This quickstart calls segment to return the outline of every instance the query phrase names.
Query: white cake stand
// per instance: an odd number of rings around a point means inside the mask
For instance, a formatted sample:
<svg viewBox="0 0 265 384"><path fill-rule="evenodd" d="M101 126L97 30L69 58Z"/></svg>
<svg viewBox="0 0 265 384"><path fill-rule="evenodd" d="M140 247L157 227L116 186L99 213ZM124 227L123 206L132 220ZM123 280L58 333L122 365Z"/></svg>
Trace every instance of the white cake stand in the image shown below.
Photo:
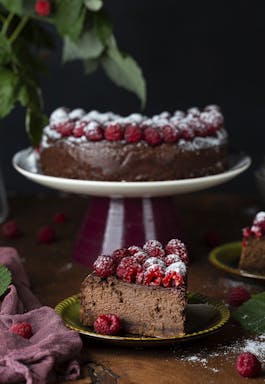
<svg viewBox="0 0 265 384"><path fill-rule="evenodd" d="M115 249L134 244L141 246L147 239L156 239L164 243L170 239L182 235L177 215L174 211L175 205L171 196L191 192L199 191L222 184L234 178L246 170L252 164L249 156L238 154L230 157L230 168L225 172L210 176L180 180L149 182L108 182L68 179L43 175L39 170L35 151L30 148L19 151L13 156L13 165L17 171L32 181L45 186L66 192L95 196L90 204L79 233L76 244L74 258L77 261L90 267L99 253L108 253Z"/></svg>

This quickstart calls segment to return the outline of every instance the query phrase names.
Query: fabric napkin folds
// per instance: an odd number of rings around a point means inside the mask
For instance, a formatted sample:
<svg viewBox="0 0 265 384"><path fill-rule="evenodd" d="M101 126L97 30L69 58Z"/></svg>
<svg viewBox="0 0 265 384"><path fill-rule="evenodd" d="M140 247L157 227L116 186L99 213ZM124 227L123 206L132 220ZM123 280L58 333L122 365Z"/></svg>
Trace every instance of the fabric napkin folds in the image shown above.
<svg viewBox="0 0 265 384"><path fill-rule="evenodd" d="M26 384L38 384L54 382L58 383L61 380L74 380L79 376L80 372L79 363L75 360L82 348L82 343L79 334L66 328L62 320L51 307L42 306L30 290L29 281L16 250L12 248L0 248L0 263L6 266L12 272L12 283L9 288L9 290L0 303L0 383L17 383L26 382ZM28 340L23 337L9 331L10 327L18 323L30 323L33 334Z"/></svg>

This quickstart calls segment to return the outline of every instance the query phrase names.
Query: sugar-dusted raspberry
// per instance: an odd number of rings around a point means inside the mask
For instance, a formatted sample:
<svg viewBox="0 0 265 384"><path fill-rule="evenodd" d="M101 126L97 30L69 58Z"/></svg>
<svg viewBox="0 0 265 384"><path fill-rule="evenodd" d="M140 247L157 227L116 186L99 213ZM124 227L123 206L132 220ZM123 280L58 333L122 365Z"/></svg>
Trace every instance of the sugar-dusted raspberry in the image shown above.
<svg viewBox="0 0 265 384"><path fill-rule="evenodd" d="M176 142L180 137L180 131L175 128L172 124L165 124L161 129L162 135L164 142L171 143Z"/></svg>
<svg viewBox="0 0 265 384"><path fill-rule="evenodd" d="M169 254L165 257L164 261L167 266L168 266L176 262L181 261L181 259L179 255L177 254Z"/></svg>
<svg viewBox="0 0 265 384"><path fill-rule="evenodd" d="M260 226L254 225L252 225L251 230L251 232L257 237L255 238L260 238L262 237L264 233L263 234L263 230Z"/></svg>
<svg viewBox="0 0 265 384"><path fill-rule="evenodd" d="M26 323L19 323L15 324L9 328L9 332L14 333L24 338L29 339L33 335L32 330L31 324L24 322Z"/></svg>
<svg viewBox="0 0 265 384"><path fill-rule="evenodd" d="M165 275L163 279L163 285L166 287L177 287L183 285L184 279L184 277L186 273L186 268L185 264L181 261L178 261L168 266L165 271Z"/></svg>
<svg viewBox="0 0 265 384"><path fill-rule="evenodd" d="M148 126L150 127L145 128L144 133L144 138L146 142L150 145L156 145L161 143L162 141L162 136L160 133L159 129L154 127Z"/></svg>
<svg viewBox="0 0 265 384"><path fill-rule="evenodd" d="M153 285L157 286L162 285L163 279L165 275L165 268L162 266L158 264L154 264L145 269L143 276L143 284L146 285Z"/></svg>
<svg viewBox="0 0 265 384"><path fill-rule="evenodd" d="M191 128L188 122L183 120L181 121L180 121L178 125L178 129L180 130L180 134L181 138L185 139L186 141L190 141L194 138L195 134L193 130Z"/></svg>
<svg viewBox="0 0 265 384"><path fill-rule="evenodd" d="M14 220L10 220L6 222L2 225L2 233L3 237L8 238L15 238L19 236L20 234L20 232L18 228L17 224Z"/></svg>
<svg viewBox="0 0 265 384"><path fill-rule="evenodd" d="M75 123L71 121L66 121L64 122L55 124L54 127L57 132L61 134L62 137L67 137L72 135L74 127L75 127Z"/></svg>
<svg viewBox="0 0 265 384"><path fill-rule="evenodd" d="M133 245L129 247L128 250L130 254L130 255L134 255L136 253L140 251L143 251L142 248L138 247L140 246Z"/></svg>
<svg viewBox="0 0 265 384"><path fill-rule="evenodd" d="M213 105L209 105L205 106L204 111L208 112L213 110L214 111L218 111L219 113L221 109L218 105L212 104Z"/></svg>
<svg viewBox="0 0 265 384"><path fill-rule="evenodd" d="M144 271L142 269L139 273L138 271L136 275L135 282L136 284L141 285L143 284L144 275Z"/></svg>
<svg viewBox="0 0 265 384"><path fill-rule="evenodd" d="M108 124L105 130L105 139L109 141L118 141L123 139L123 133L124 135L123 129L120 124L116 123L112 123Z"/></svg>
<svg viewBox="0 0 265 384"><path fill-rule="evenodd" d="M149 240L143 245L143 249L149 256L154 257L159 257L163 258L165 254L165 252L162 245L159 241L155 240Z"/></svg>
<svg viewBox="0 0 265 384"><path fill-rule="evenodd" d="M140 126L133 124L129 124L131 125L127 125L125 129L124 137L127 143L134 143L138 142L142 139L143 135L143 134L142 130Z"/></svg>
<svg viewBox="0 0 265 384"><path fill-rule="evenodd" d="M118 334L121 328L121 323L119 317L114 314L102 314L98 316L94 322L94 329L97 333L105 335L114 335Z"/></svg>
<svg viewBox="0 0 265 384"><path fill-rule="evenodd" d="M127 256L129 257L124 257L119 264L117 268L116 273L117 277L125 281L130 283L134 283L135 282L137 273L141 272L142 270L142 266L138 263L135 261L134 256Z"/></svg>
<svg viewBox="0 0 265 384"><path fill-rule="evenodd" d="M48 244L54 241L56 236L55 237L55 232L53 228L51 226L47 225L45 226L43 226L38 230L37 235L37 240L39 243Z"/></svg>
<svg viewBox="0 0 265 384"><path fill-rule="evenodd" d="M192 116L187 119L188 124L192 132L194 132L195 136L205 137L208 133L207 129L207 125L196 116Z"/></svg>
<svg viewBox="0 0 265 384"><path fill-rule="evenodd" d="M236 369L239 374L244 377L254 377L258 375L260 373L261 369L261 363L254 354L253 354L249 352L246 352L241 354L237 357L236 364Z"/></svg>
<svg viewBox="0 0 265 384"><path fill-rule="evenodd" d="M133 256L136 262L137 262L142 265L149 257L149 255L145 252L143 250L139 250L141 251L136 252Z"/></svg>
<svg viewBox="0 0 265 384"><path fill-rule="evenodd" d="M208 134L215 134L218 129L220 129L223 125L223 117L221 113L217 111L213 110L210 111L201 113L200 118L201 121L206 124Z"/></svg>
<svg viewBox="0 0 265 384"><path fill-rule="evenodd" d="M83 136L84 134L84 130L87 125L87 122L85 121L80 121L80 120L76 122L74 127L73 130L73 136L78 138L79 137Z"/></svg>
<svg viewBox="0 0 265 384"><path fill-rule="evenodd" d="M188 255L187 249L183 242L182 242L178 239L171 239L167 244L165 248L167 254L175 254L179 255L180 259L186 264L187 264L189 260Z"/></svg>
<svg viewBox="0 0 265 384"><path fill-rule="evenodd" d="M237 286L239 287L234 287L230 292L227 300L229 305L233 307L237 307L244 303L245 302L250 299L251 296L249 291L245 288L242 286Z"/></svg>
<svg viewBox="0 0 265 384"><path fill-rule="evenodd" d="M116 267L116 263L114 258L112 256L108 255L100 255L95 261L93 265L95 272L98 276L102 278L106 278L112 275L114 275Z"/></svg>
<svg viewBox="0 0 265 384"><path fill-rule="evenodd" d="M166 267L166 265L164 261L157 257L151 257L147 258L143 264L143 268L145 269L149 268L149 267L154 265L158 265L164 268Z"/></svg>
<svg viewBox="0 0 265 384"><path fill-rule="evenodd" d="M90 141L99 141L103 139L104 137L104 129L96 122L90 122L86 127L84 131L85 133L86 138Z"/></svg>
<svg viewBox="0 0 265 384"><path fill-rule="evenodd" d="M127 248L123 248L115 250L112 254L112 256L117 264L121 261L121 259L125 257L130 256L130 254Z"/></svg>
<svg viewBox="0 0 265 384"><path fill-rule="evenodd" d="M53 220L56 224L60 224L64 223L67 219L65 214L62 212L56 212L54 215Z"/></svg>
<svg viewBox="0 0 265 384"><path fill-rule="evenodd" d="M187 114L195 117L196 115L196 117L200 116L200 111L198 107L192 107L187 110Z"/></svg>
<svg viewBox="0 0 265 384"><path fill-rule="evenodd" d="M43 16L48 16L50 14L51 10L51 6L50 1L44 0L39 0L35 2L35 11L38 15Z"/></svg>

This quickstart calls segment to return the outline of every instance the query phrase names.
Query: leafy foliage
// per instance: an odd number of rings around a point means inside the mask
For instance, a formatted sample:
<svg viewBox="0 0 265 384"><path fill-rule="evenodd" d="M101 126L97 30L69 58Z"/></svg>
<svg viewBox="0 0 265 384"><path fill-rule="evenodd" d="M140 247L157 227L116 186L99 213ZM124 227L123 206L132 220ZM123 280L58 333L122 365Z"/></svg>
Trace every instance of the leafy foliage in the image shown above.
<svg viewBox="0 0 265 384"><path fill-rule="evenodd" d="M265 333L265 291L254 295L247 301L243 304L235 311L233 315L236 320L240 322L241 325L250 331L259 334Z"/></svg>
<svg viewBox="0 0 265 384"><path fill-rule="evenodd" d="M10 271L4 265L0 264L0 296L2 296L6 291L11 282L12 279Z"/></svg>

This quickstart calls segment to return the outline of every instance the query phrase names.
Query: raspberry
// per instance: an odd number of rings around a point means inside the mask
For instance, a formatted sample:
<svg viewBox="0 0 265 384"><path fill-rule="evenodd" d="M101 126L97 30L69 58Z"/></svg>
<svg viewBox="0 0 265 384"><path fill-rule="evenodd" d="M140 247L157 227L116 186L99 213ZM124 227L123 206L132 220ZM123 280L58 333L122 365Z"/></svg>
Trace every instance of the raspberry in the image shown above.
<svg viewBox="0 0 265 384"><path fill-rule="evenodd" d="M164 257L165 253L165 252L163 249L162 245L159 241L155 240L149 240L144 244L143 249L149 256L154 257Z"/></svg>
<svg viewBox="0 0 265 384"><path fill-rule="evenodd" d="M263 232L262 228L258 227L260 226L254 225L251 227L251 231L257 238L261 238L263 236Z"/></svg>
<svg viewBox="0 0 265 384"><path fill-rule="evenodd" d="M128 250L130 254L130 255L134 255L136 253L143 250L141 249L143 248L141 248L137 246L133 245L129 247Z"/></svg>
<svg viewBox="0 0 265 384"><path fill-rule="evenodd" d="M167 244L165 248L167 254L177 254L184 263L187 264L189 260L187 251L186 247L183 242L182 242L178 239L171 239Z"/></svg>
<svg viewBox="0 0 265 384"><path fill-rule="evenodd" d="M168 266L165 271L165 276L163 280L163 285L166 287L177 287L182 285L183 283L183 277L186 273L186 268L185 264L181 261L178 261Z"/></svg>
<svg viewBox="0 0 265 384"><path fill-rule="evenodd" d="M162 141L162 137L158 129L153 127L146 127L144 131L144 137L146 142L151 145L156 145L161 143Z"/></svg>
<svg viewBox="0 0 265 384"><path fill-rule="evenodd" d="M113 124L113 123L108 125L105 131L105 139L109 141L117 141L122 140L123 136L123 132L122 127L118 124Z"/></svg>
<svg viewBox="0 0 265 384"><path fill-rule="evenodd" d="M113 257L116 263L119 263L123 257L130 256L130 254L127 248L116 249L112 254L112 258Z"/></svg>
<svg viewBox="0 0 265 384"><path fill-rule="evenodd" d="M246 239L250 237L252 233L251 229L248 227L244 228L243 227L242 233L244 238Z"/></svg>
<svg viewBox="0 0 265 384"><path fill-rule="evenodd" d="M95 261L93 265L95 272L98 276L102 278L106 278L114 274L115 273L116 265L114 258L108 255L100 255Z"/></svg>
<svg viewBox="0 0 265 384"><path fill-rule="evenodd" d="M149 257L147 253L142 250L141 250L137 252L133 255L135 260L135 261L142 265L148 258Z"/></svg>
<svg viewBox="0 0 265 384"><path fill-rule="evenodd" d="M213 230L211 231L207 231L204 236L204 239L206 243L209 247L214 247L218 246L221 242L221 238L218 232L217 232Z"/></svg>
<svg viewBox="0 0 265 384"><path fill-rule="evenodd" d="M35 11L38 15L43 16L48 16L50 14L51 10L51 5L49 1L45 0L39 0L35 2Z"/></svg>
<svg viewBox="0 0 265 384"><path fill-rule="evenodd" d="M37 239L39 243L45 243L47 244L53 242L55 239L55 233L53 229L53 228L48 225L40 228L37 234Z"/></svg>
<svg viewBox="0 0 265 384"><path fill-rule="evenodd" d="M32 328L30 324L28 323L17 323L9 328L9 332L14 333L23 337L27 339L29 339L32 335Z"/></svg>
<svg viewBox="0 0 265 384"><path fill-rule="evenodd" d="M139 142L142 139L143 135L142 130L139 126L131 124L129 125L127 125L125 129L124 137L126 141L126 142L133 143Z"/></svg>
<svg viewBox="0 0 265 384"><path fill-rule="evenodd" d="M201 113L200 118L201 121L206 124L208 134L215 134L216 131L223 126L223 117L221 113L216 110L209 110L211 111Z"/></svg>
<svg viewBox="0 0 265 384"><path fill-rule="evenodd" d="M150 266L144 271L143 278L143 284L146 285L155 285L157 286L162 285L162 282L165 275L165 271L164 267L158 264L154 264Z"/></svg>
<svg viewBox="0 0 265 384"><path fill-rule="evenodd" d="M120 320L119 317L113 314L100 314L94 322L94 329L97 333L107 335L115 335L119 333L121 326Z"/></svg>
<svg viewBox="0 0 265 384"><path fill-rule="evenodd" d="M143 267L146 269L152 266L157 265L158 265L164 268L166 266L164 262L164 261L157 257L150 257L144 262Z"/></svg>
<svg viewBox="0 0 265 384"><path fill-rule="evenodd" d="M256 376L260 373L261 369L261 364L260 362L255 355L249 352L246 352L239 355L236 361L236 369L239 374L244 377L252 377Z"/></svg>
<svg viewBox="0 0 265 384"><path fill-rule="evenodd" d="M103 139L104 137L104 130L98 123L94 122L90 122L85 130L85 134L86 138L90 141L99 141Z"/></svg>
<svg viewBox="0 0 265 384"><path fill-rule="evenodd" d="M200 112L199 108L195 107L191 107L193 108L189 108L187 111L188 114L193 116L196 117L200 116Z"/></svg>
<svg viewBox="0 0 265 384"><path fill-rule="evenodd" d="M199 117L192 116L191 118L187 119L188 123L189 126L192 132L197 136L205 137L208 134L207 127L206 123L205 123L198 118Z"/></svg>
<svg viewBox="0 0 265 384"><path fill-rule="evenodd" d="M170 254L166 256L164 260L166 265L168 266L176 262L181 261L181 259L179 255L177 254Z"/></svg>
<svg viewBox="0 0 265 384"><path fill-rule="evenodd" d="M178 127L180 131L180 137L188 141L192 140L194 137L194 133L187 121L181 121L180 123L179 121Z"/></svg>
<svg viewBox="0 0 265 384"><path fill-rule="evenodd" d="M6 238L15 238L19 236L20 235L20 231L19 230L16 222L12 220L5 222L2 226L2 235Z"/></svg>
<svg viewBox="0 0 265 384"><path fill-rule="evenodd" d="M142 266L138 263L135 260L133 256L129 256L124 258L123 258L117 268L116 273L117 277L129 283L133 283L135 282L137 273L141 272L142 270Z"/></svg>
<svg viewBox="0 0 265 384"><path fill-rule="evenodd" d="M231 290L229 295L228 298L228 304L233 307L238 307L245 302L250 299L251 296L248 290L247 290L242 286L238 286L240 287L236 287Z"/></svg>
<svg viewBox="0 0 265 384"><path fill-rule="evenodd" d="M62 137L68 137L72 135L74 127L75 127L75 123L70 121L64 121L66 122L59 123L54 126L56 131L60 133Z"/></svg>
<svg viewBox="0 0 265 384"><path fill-rule="evenodd" d="M164 140L164 142L171 143L175 142L180 138L180 134L179 132L174 126L167 124L168 125L164 125L161 130L162 131L162 135Z"/></svg>
<svg viewBox="0 0 265 384"><path fill-rule="evenodd" d="M204 111L208 112L213 110L214 111L219 111L221 110L219 106L217 105L209 105L205 107L204 110Z"/></svg>
<svg viewBox="0 0 265 384"><path fill-rule="evenodd" d="M55 214L53 218L53 220L56 224L60 224L65 222L66 221L66 217L64 213L60 212L59 212L55 213Z"/></svg>
<svg viewBox="0 0 265 384"><path fill-rule="evenodd" d="M72 134L73 132L73 136L78 138L79 137L83 136L84 134L84 128L86 127L87 123L86 121L77 121L75 124L74 128Z"/></svg>

